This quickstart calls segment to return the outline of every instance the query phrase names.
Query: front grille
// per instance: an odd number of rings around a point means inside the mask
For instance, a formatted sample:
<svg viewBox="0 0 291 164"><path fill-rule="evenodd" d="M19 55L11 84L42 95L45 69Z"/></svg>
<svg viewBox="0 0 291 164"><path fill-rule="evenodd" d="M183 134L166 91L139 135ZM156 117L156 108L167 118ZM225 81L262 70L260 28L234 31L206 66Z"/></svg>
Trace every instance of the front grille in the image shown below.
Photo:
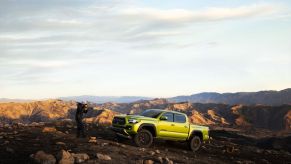
<svg viewBox="0 0 291 164"><path fill-rule="evenodd" d="M114 117L112 124L113 122L113 124L124 125L125 123L125 118Z"/></svg>

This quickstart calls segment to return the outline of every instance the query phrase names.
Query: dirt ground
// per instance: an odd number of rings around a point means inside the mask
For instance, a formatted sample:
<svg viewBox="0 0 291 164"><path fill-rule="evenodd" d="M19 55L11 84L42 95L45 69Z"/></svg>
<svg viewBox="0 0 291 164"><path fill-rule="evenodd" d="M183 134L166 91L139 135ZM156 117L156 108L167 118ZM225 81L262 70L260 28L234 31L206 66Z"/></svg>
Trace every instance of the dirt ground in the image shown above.
<svg viewBox="0 0 291 164"><path fill-rule="evenodd" d="M68 123L52 123L43 125L39 124L30 126L10 126L0 128L0 164L13 163L34 163L33 159L29 156L40 150L56 156L59 151L63 149L73 153L87 153L91 159L84 163L142 163L147 160L151 160L155 163L166 163L171 160L174 163L264 163L291 163L291 148L290 150L291 141L290 136L262 138L253 138L235 131L221 130L212 130L210 135L212 139L203 145L199 152L194 153L188 150L186 143L180 143L160 141L155 141L151 148L140 148L135 146L130 140L122 142L117 142L114 133L108 127L92 125L87 125L87 133L88 137L83 139L79 139L75 137L75 128L73 124L67 124ZM111 160L107 161L101 160L96 157L96 153L102 153L110 156ZM55 132L42 132L44 127L53 127L58 130ZM88 142L90 137L96 137L96 143Z"/></svg>

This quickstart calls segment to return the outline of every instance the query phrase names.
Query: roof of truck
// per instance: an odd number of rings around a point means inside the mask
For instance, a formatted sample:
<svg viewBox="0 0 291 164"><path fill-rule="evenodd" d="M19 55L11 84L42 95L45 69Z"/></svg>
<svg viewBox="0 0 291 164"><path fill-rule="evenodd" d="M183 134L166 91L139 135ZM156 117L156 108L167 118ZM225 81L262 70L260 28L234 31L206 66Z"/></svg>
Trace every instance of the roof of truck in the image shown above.
<svg viewBox="0 0 291 164"><path fill-rule="evenodd" d="M148 110L156 110L166 112L170 112L180 114L182 114L187 115L184 113L171 110L161 109L145 109Z"/></svg>

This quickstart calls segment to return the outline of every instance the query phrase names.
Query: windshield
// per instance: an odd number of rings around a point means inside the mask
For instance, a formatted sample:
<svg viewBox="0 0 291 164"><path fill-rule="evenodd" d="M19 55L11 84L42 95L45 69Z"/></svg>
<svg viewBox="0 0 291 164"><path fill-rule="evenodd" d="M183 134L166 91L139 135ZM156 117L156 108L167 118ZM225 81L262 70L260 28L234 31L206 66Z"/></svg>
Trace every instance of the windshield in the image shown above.
<svg viewBox="0 0 291 164"><path fill-rule="evenodd" d="M142 112L141 115L142 116L154 118L157 118L162 111L158 110L146 110Z"/></svg>

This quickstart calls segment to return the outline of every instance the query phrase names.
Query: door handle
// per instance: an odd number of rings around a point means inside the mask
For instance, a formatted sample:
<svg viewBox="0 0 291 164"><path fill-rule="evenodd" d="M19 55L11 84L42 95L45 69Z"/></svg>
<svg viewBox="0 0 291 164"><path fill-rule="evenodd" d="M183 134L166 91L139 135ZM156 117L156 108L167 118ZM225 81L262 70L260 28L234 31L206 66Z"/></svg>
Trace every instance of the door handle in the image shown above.
<svg viewBox="0 0 291 164"><path fill-rule="evenodd" d="M188 128L188 126L183 126L186 128Z"/></svg>
<svg viewBox="0 0 291 164"><path fill-rule="evenodd" d="M175 126L175 124L171 124L171 126Z"/></svg>

